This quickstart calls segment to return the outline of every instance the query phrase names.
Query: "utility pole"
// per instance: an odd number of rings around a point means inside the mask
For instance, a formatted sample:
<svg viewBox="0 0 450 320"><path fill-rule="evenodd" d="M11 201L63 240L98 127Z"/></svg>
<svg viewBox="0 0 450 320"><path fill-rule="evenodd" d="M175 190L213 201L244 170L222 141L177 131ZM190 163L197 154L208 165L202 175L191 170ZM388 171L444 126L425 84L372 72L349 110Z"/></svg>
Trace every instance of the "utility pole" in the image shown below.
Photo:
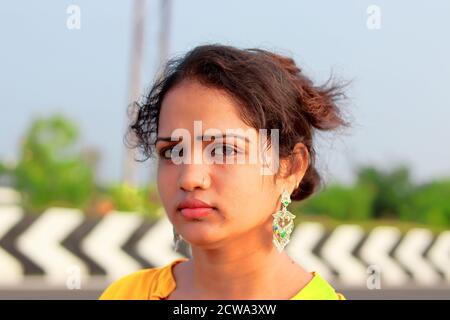
<svg viewBox="0 0 450 320"><path fill-rule="evenodd" d="M133 106L133 102L139 98L141 87L141 75L143 56L143 50L145 29L147 6L146 0L134 0L133 19L133 40L131 50L131 54L128 95L127 105L129 103L128 113L129 117L126 121L125 129L128 127L130 119L134 119L137 111ZM136 171L137 167L134 159L135 155L135 149L131 149L125 146L125 152L123 172L123 182L132 185L136 185ZM128 138L132 144L134 141L134 136L129 136Z"/></svg>
<svg viewBox="0 0 450 320"><path fill-rule="evenodd" d="M172 0L161 0L161 15L159 35L159 68L167 61L169 55L170 37L171 16L171 12Z"/></svg>
<svg viewBox="0 0 450 320"><path fill-rule="evenodd" d="M160 73L162 72L162 68L168 59L170 50L170 39L172 0L160 0L160 17L158 47L158 51L157 72ZM156 162L153 162L150 171L150 181L154 182L156 175Z"/></svg>

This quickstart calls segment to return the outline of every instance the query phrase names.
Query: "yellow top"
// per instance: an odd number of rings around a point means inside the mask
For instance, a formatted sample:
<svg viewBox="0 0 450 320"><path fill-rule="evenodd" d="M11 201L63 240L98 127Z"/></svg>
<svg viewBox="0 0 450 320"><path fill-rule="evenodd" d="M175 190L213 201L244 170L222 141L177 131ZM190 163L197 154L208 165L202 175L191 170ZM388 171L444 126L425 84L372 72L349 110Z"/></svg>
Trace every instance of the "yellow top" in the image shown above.
<svg viewBox="0 0 450 320"><path fill-rule="evenodd" d="M175 280L172 271L172 267L181 262L189 260L186 258L179 258L165 266L157 268L143 269L125 276L111 284L102 294L99 299L104 300L162 300L169 296L172 291L176 288ZM289 300L343 300L347 299L341 293L337 293L331 285L316 272L312 272L313 276L312 280L293 297Z"/></svg>

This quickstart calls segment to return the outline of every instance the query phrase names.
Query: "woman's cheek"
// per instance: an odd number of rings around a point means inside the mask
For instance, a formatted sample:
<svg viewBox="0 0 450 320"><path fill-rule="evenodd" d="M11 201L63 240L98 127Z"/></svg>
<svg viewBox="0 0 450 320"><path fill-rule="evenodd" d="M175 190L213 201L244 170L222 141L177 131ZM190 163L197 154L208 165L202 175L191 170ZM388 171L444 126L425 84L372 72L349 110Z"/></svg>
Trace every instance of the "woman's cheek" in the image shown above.
<svg viewBox="0 0 450 320"><path fill-rule="evenodd" d="M256 170L254 166L244 165L236 165L234 175L229 175L229 177L234 176L233 181L229 181L231 187L226 189L230 192L227 198L232 200L227 201L232 203L232 212L236 219L242 219L244 216L247 221L253 221L253 215L256 215L260 204L265 199L261 199L262 180L258 170Z"/></svg>
<svg viewBox="0 0 450 320"><path fill-rule="evenodd" d="M163 164L158 166L158 172L157 176L158 184L158 191L163 205L167 211L170 211L170 208L175 204L171 204L170 201L175 201L176 188L173 187L177 185L177 181L174 181L176 178L175 174L171 168ZM169 214L171 212L166 212Z"/></svg>

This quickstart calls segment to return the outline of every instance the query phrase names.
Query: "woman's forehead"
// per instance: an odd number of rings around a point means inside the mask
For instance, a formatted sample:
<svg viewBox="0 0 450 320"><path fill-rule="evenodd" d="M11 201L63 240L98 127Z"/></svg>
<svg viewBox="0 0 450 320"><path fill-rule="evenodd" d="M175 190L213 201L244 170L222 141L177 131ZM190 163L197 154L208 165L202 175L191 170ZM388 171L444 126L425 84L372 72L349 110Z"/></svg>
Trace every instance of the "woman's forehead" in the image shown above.
<svg viewBox="0 0 450 320"><path fill-rule="evenodd" d="M217 129L225 134L227 130L235 129L252 130L257 130L244 123L238 111L239 107L233 99L223 90L207 87L202 85L196 81L183 81L167 93L163 100L159 120L158 133L165 136L170 135L173 130L181 128L193 131L195 126L195 122L201 122L202 130Z"/></svg>

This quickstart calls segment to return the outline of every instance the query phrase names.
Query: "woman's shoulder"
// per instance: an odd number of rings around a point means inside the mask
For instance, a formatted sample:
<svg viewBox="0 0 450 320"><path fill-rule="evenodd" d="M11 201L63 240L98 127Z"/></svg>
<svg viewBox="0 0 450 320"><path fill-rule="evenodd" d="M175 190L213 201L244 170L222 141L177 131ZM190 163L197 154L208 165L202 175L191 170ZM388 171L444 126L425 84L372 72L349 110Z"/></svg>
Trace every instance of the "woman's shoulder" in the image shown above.
<svg viewBox="0 0 450 320"><path fill-rule="evenodd" d="M115 281L106 288L99 298L101 300L139 300L158 299L163 297L175 287L175 284L172 271L172 267L179 262L186 261L186 258L179 258L161 267L142 269L126 275Z"/></svg>
<svg viewBox="0 0 450 320"><path fill-rule="evenodd" d="M329 282L328 282L316 272L312 272L313 276L312 280L294 296L291 300L346 300L345 296L341 293L337 292L331 285Z"/></svg>

